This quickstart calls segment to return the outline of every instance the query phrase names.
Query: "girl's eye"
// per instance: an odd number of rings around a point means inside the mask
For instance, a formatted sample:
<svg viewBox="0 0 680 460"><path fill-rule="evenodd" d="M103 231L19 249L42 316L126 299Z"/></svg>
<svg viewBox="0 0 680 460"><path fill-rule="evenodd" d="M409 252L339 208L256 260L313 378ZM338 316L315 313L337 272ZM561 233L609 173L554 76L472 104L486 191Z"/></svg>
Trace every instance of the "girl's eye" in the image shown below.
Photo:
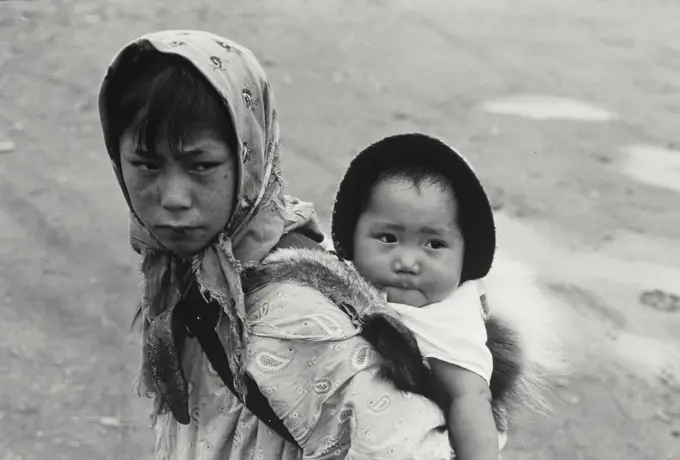
<svg viewBox="0 0 680 460"><path fill-rule="evenodd" d="M219 166L219 163L195 163L190 166L190 170L195 172L202 173L210 172L214 170L215 168Z"/></svg>
<svg viewBox="0 0 680 460"><path fill-rule="evenodd" d="M151 172L152 171L157 171L159 168L157 164L153 162L149 161L135 161L131 163L134 167L143 171Z"/></svg>
<svg viewBox="0 0 680 460"><path fill-rule="evenodd" d="M448 247L447 244L442 241L438 240L432 240L427 243L427 247L434 250L440 250L445 248Z"/></svg>
<svg viewBox="0 0 680 460"><path fill-rule="evenodd" d="M376 234L376 239L383 243L390 244L396 243L397 239L394 235L390 234L378 234L377 236Z"/></svg>

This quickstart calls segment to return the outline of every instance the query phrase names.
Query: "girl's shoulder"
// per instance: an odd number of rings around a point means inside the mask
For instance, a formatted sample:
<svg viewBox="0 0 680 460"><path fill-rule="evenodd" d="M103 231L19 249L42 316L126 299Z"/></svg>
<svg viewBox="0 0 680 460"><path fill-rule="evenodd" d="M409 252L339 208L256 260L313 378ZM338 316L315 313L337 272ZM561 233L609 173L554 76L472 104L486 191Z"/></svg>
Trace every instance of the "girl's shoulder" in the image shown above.
<svg viewBox="0 0 680 460"><path fill-rule="evenodd" d="M255 320L264 315L284 313L289 317L314 313L319 314L328 314L340 309L333 304L327 296L314 287L299 284L291 280L283 280L269 283L250 292L246 296L246 310L250 319Z"/></svg>
<svg viewBox="0 0 680 460"><path fill-rule="evenodd" d="M359 335L360 331L359 323L315 288L297 284L293 282L273 282L253 292L246 297L247 326L250 334L255 336L282 339L293 339L319 341L341 340Z"/></svg>
<svg viewBox="0 0 680 460"><path fill-rule="evenodd" d="M305 327L311 327L308 335L316 340L335 339L357 335L361 330L361 319L373 313L387 309L381 294L362 277L351 264L340 259L333 253L320 249L285 248L276 250L255 267L251 267L246 274L248 319L252 332L272 335L275 329L279 331L285 330L289 333L302 334Z"/></svg>
<svg viewBox="0 0 680 460"><path fill-rule="evenodd" d="M322 303L324 308L342 309L349 317L363 316L384 303L382 295L359 274L352 264L338 258L334 253L321 249L295 248L286 248L274 251L259 264L248 269L245 281L249 299L268 297L271 302L273 296L282 299L287 299L293 296L303 299L312 304Z"/></svg>

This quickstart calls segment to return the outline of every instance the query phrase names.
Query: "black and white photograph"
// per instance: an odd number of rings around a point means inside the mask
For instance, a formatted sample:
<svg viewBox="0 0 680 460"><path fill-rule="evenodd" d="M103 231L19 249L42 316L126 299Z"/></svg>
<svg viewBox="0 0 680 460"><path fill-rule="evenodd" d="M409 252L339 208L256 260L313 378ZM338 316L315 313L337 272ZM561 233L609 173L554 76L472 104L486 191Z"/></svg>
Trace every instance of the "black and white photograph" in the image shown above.
<svg viewBox="0 0 680 460"><path fill-rule="evenodd" d="M669 0L0 0L0 460L680 460L680 1Z"/></svg>

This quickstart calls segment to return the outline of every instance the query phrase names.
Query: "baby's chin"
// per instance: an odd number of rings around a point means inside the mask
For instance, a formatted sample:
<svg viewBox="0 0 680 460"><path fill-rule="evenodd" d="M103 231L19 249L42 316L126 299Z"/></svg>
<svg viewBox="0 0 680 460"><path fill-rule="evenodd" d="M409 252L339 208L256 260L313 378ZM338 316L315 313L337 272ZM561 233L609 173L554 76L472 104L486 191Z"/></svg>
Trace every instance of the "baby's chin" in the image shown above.
<svg viewBox="0 0 680 460"><path fill-rule="evenodd" d="M404 289L396 287L387 287L385 289L387 296L387 302L396 303L410 306L418 308L444 300L449 295L453 292L453 289L449 292L434 293L430 292L425 292L415 289Z"/></svg>
<svg viewBox="0 0 680 460"><path fill-rule="evenodd" d="M419 308L433 302L421 291L413 289L404 289L393 287L387 287L386 290L388 302L401 304Z"/></svg>

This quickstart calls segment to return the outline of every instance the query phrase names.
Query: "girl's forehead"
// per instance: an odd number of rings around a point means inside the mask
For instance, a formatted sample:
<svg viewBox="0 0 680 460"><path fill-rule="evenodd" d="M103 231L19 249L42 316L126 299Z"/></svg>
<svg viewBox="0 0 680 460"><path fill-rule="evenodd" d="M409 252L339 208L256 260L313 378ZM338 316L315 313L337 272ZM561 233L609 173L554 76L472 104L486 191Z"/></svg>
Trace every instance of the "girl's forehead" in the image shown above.
<svg viewBox="0 0 680 460"><path fill-rule="evenodd" d="M206 123L189 123L176 127L170 132L168 126L159 126L156 132L154 141L158 145L162 145L172 143L182 146L221 141L225 141L229 138L226 130L219 127L214 123L204 122ZM133 142L143 145L147 142L144 125L135 125L128 129L124 134L129 136Z"/></svg>
<svg viewBox="0 0 680 460"><path fill-rule="evenodd" d="M122 136L121 145L128 149L132 149L136 151L162 150L168 149L182 152L186 152L198 150L208 150L214 147L226 145L226 140L224 135L216 129L208 128L193 128L183 130L180 136L175 137L171 137L161 134L155 137L155 141L153 146L146 142L141 132L129 130Z"/></svg>

